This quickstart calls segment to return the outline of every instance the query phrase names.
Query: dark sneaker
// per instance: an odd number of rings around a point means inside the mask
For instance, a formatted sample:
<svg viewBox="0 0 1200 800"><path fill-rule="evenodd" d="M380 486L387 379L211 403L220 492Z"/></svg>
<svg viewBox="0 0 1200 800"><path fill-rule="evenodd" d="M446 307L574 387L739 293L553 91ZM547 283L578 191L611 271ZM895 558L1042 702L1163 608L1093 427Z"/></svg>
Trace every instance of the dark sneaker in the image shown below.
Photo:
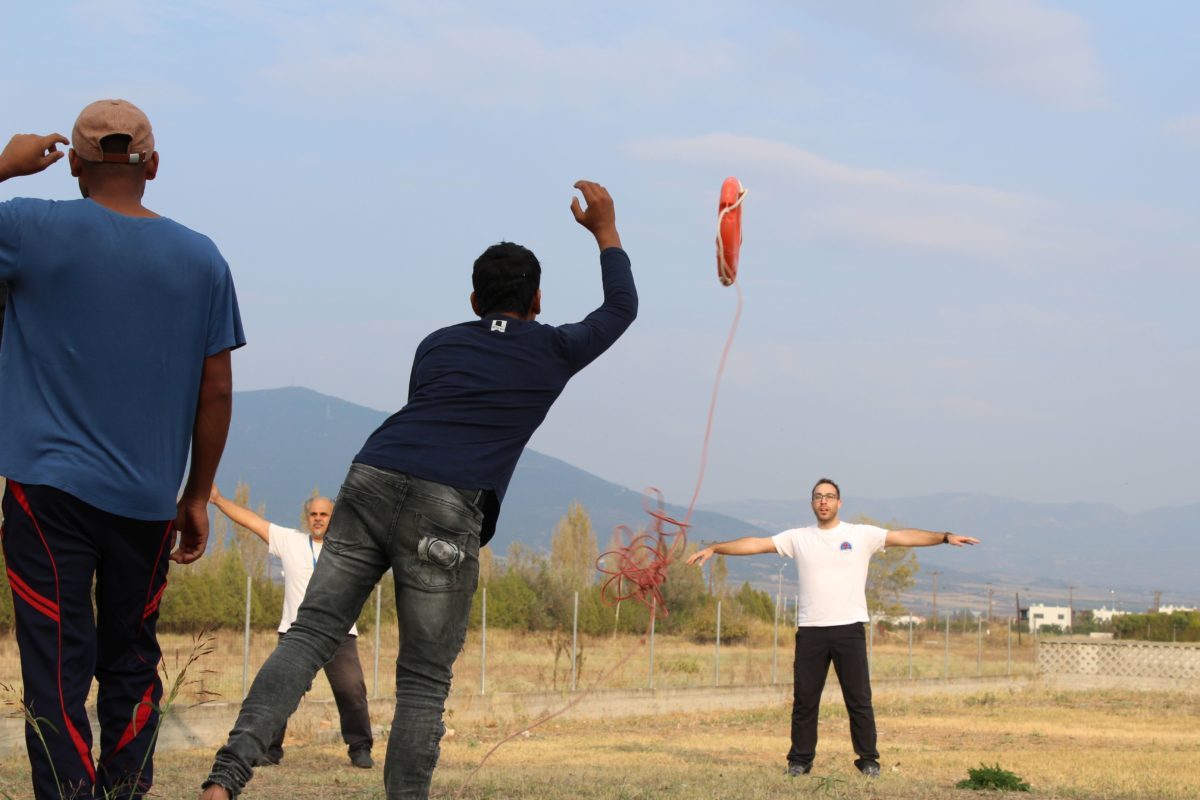
<svg viewBox="0 0 1200 800"><path fill-rule="evenodd" d="M350 751L349 756L351 763L356 767L365 769L369 769L373 767L373 761L370 750L364 749L359 749Z"/></svg>
<svg viewBox="0 0 1200 800"><path fill-rule="evenodd" d="M812 763L789 762L786 772L787 776L791 777L795 777L811 773Z"/></svg>
<svg viewBox="0 0 1200 800"><path fill-rule="evenodd" d="M878 778L880 775L880 765L875 762L865 762L857 766L861 774L869 778Z"/></svg>

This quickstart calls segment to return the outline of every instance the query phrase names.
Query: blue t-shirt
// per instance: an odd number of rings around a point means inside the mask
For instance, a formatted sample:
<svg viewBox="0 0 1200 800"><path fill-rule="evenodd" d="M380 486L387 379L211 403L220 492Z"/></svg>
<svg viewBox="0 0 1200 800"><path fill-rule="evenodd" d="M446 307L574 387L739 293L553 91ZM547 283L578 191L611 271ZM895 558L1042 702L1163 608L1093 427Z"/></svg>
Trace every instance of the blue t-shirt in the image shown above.
<svg viewBox="0 0 1200 800"><path fill-rule="evenodd" d="M482 539L485 543L493 534L500 504L523 449L571 377L604 352L632 324L637 312L637 297L628 256L619 248L609 248L600 253L604 303L579 323L552 326L495 315L437 330L418 346L412 366L408 403L371 434L355 461L463 489L488 490Z"/></svg>
<svg viewBox="0 0 1200 800"><path fill-rule="evenodd" d="M136 519L165 520L174 518L193 428L204 359L245 343L230 269L211 240L167 218L137 218L114 212L90 200L50 201L20 198L0 203L0 281L8 282L10 293L0 351L0 474L20 482L53 486L104 511Z"/></svg>

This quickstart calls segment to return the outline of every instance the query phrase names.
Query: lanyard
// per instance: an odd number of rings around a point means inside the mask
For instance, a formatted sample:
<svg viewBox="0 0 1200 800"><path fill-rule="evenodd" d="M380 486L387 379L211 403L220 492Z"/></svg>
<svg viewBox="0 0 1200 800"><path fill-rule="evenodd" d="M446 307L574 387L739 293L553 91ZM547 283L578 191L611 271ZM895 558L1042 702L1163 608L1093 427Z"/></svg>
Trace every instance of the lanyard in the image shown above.
<svg viewBox="0 0 1200 800"><path fill-rule="evenodd" d="M317 562L317 557L315 553L315 550L311 536L309 537L308 543L310 548L310 552L312 556L312 560L313 568L315 569Z"/></svg>

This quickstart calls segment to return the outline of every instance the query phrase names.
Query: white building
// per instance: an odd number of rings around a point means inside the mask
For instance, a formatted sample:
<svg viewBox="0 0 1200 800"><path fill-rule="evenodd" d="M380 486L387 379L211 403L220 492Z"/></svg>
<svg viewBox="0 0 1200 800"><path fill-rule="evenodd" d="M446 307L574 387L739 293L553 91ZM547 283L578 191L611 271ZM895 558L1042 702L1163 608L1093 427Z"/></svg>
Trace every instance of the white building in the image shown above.
<svg viewBox="0 0 1200 800"><path fill-rule="evenodd" d="M1111 609L1104 607L1092 610L1093 620L1100 623L1111 623L1114 617L1124 615L1130 612Z"/></svg>
<svg viewBox="0 0 1200 800"><path fill-rule="evenodd" d="M1169 614L1175 612L1193 612L1197 610L1195 607L1178 606L1170 605L1161 605L1159 608L1159 613Z"/></svg>
<svg viewBox="0 0 1200 800"><path fill-rule="evenodd" d="M1028 611L1029 626L1031 631L1036 631L1043 627L1056 626L1064 631L1069 631L1071 627L1071 612L1070 607L1062 606L1050 606L1039 604L1031 604Z"/></svg>

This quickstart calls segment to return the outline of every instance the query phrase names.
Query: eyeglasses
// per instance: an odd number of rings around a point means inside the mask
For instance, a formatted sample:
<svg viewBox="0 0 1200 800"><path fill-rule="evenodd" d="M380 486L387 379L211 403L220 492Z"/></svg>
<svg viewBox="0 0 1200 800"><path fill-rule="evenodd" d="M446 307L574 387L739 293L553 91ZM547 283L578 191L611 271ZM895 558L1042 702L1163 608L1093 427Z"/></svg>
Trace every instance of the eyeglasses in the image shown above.
<svg viewBox="0 0 1200 800"><path fill-rule="evenodd" d="M824 499L831 502L839 500L838 495L830 493L822 494L817 493L812 495L812 502L818 502Z"/></svg>

